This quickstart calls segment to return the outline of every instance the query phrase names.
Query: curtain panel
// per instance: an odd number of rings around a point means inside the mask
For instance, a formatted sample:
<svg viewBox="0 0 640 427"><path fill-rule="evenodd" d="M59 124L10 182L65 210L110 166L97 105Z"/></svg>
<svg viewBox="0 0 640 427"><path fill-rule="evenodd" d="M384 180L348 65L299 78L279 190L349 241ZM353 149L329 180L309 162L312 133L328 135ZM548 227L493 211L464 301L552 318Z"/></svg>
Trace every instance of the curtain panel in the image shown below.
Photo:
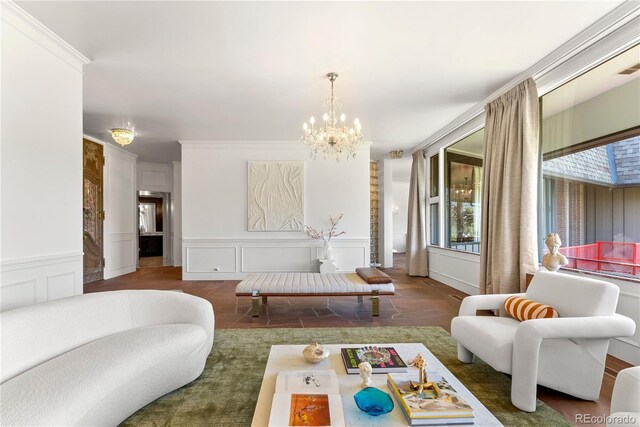
<svg viewBox="0 0 640 427"><path fill-rule="evenodd" d="M423 151L419 150L413 154L413 159L411 171L408 208L408 226L406 242L407 271L410 276L428 276L427 244L426 239L427 234L426 227L426 160Z"/></svg>
<svg viewBox="0 0 640 427"><path fill-rule="evenodd" d="M525 273L536 271L538 265L537 220L538 175L540 158L539 129L540 125L539 100L534 79L529 79L485 106L486 116L484 148L484 166L482 187L480 293L486 294L525 292Z"/></svg>

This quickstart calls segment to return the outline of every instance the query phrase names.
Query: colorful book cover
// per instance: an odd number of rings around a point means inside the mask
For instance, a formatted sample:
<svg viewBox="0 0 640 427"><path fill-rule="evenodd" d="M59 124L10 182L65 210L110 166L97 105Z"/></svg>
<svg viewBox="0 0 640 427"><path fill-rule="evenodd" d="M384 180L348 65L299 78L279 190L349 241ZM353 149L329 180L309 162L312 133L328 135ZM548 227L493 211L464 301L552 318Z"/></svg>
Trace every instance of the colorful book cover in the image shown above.
<svg viewBox="0 0 640 427"><path fill-rule="evenodd" d="M459 395L456 391L446 380L436 373L429 373L428 380L432 381L435 387L429 387L419 392L412 387L412 380L414 384L417 382L417 375L403 374L388 374L387 380L390 390L408 417L412 419L417 418L473 418L473 410Z"/></svg>
<svg viewBox="0 0 640 427"><path fill-rule="evenodd" d="M374 374L379 373L402 372L407 372L407 366L406 364L393 347L381 347L381 349L387 350L392 358L386 363L376 364L372 364L372 369ZM356 374L360 372L358 366L362 361L358 356L358 350L361 348L341 348L341 354L345 368L348 374Z"/></svg>
<svg viewBox="0 0 640 427"><path fill-rule="evenodd" d="M292 394L291 399L289 419L289 426L331 426L330 408L328 395L324 394L320 395L312 394Z"/></svg>

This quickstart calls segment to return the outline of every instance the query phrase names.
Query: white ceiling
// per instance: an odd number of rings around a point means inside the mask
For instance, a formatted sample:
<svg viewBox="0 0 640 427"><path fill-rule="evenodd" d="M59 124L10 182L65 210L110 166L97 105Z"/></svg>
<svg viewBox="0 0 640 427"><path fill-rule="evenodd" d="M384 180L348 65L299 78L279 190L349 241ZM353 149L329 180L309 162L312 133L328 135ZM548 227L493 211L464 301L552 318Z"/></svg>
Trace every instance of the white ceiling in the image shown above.
<svg viewBox="0 0 640 427"><path fill-rule="evenodd" d="M322 117L322 103L329 93L325 73L339 72L335 90L348 117L361 119L366 139L373 141L372 154L379 159L392 148L409 150L621 3L617 1L590 1L354 2L91 2L22 2L18 4L94 62L84 68L84 133L107 140L107 130L129 121L135 126L138 137L127 149L140 155L141 161L166 163L180 158L179 140L298 140L302 124L310 116Z"/></svg>

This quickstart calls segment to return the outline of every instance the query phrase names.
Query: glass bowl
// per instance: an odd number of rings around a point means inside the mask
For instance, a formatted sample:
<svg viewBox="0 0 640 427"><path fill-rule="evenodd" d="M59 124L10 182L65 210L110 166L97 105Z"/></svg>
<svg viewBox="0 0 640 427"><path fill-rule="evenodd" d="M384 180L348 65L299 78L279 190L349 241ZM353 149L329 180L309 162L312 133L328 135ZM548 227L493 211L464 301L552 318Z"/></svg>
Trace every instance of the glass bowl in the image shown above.
<svg viewBox="0 0 640 427"><path fill-rule="evenodd" d="M379 416L391 412L394 408L394 403L391 397L386 393L374 387L367 387L355 394L354 397L355 402L359 409L368 414L374 416Z"/></svg>

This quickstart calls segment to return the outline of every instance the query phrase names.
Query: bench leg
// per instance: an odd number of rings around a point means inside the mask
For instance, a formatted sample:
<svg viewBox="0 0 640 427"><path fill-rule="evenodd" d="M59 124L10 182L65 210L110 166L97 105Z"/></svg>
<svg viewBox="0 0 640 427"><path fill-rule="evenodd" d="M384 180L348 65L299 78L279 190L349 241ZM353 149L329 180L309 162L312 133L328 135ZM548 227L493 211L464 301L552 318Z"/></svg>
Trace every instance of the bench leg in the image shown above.
<svg viewBox="0 0 640 427"><path fill-rule="evenodd" d="M371 299L372 301L372 316L377 317L379 316L379 291L377 290L373 290Z"/></svg>
<svg viewBox="0 0 640 427"><path fill-rule="evenodd" d="M269 297L265 296L262 296L262 304L267 304L267 298Z"/></svg>
<svg viewBox="0 0 640 427"><path fill-rule="evenodd" d="M359 303L363 303L363 296L359 295L361 296L357 296L357 302Z"/></svg>
<svg viewBox="0 0 640 427"><path fill-rule="evenodd" d="M252 293L252 317L259 317L260 305L259 295L259 291L257 290L253 290Z"/></svg>

